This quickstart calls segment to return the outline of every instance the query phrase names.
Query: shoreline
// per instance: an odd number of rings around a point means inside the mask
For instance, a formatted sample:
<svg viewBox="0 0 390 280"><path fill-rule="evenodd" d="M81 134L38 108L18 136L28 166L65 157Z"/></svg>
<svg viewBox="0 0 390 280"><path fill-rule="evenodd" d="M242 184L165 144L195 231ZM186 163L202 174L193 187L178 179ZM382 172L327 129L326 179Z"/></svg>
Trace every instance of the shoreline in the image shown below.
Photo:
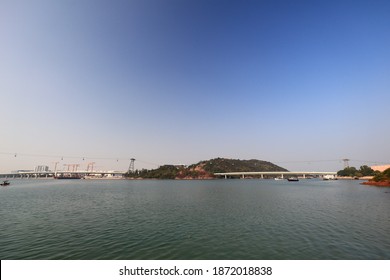
<svg viewBox="0 0 390 280"><path fill-rule="evenodd" d="M380 187L390 187L390 181L384 181L378 182L372 181L369 181L361 183L363 185L373 186Z"/></svg>
<svg viewBox="0 0 390 280"><path fill-rule="evenodd" d="M340 180L369 180L373 179L374 176L369 176L359 177L343 176L337 176L337 179Z"/></svg>

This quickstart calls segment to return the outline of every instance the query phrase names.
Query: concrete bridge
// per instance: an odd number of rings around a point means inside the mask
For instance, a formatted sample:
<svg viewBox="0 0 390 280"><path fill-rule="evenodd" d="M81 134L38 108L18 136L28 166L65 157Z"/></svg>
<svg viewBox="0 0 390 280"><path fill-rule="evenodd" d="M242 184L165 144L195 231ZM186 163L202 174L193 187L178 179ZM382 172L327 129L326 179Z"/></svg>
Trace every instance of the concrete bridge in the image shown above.
<svg viewBox="0 0 390 280"><path fill-rule="evenodd" d="M214 173L215 176L224 176L226 180L229 177L238 177L245 178L245 176L259 176L264 179L264 176L268 176L284 178L284 176L290 177L291 176L299 176L305 178L307 177L305 176L317 176L332 175L336 176L338 172L318 172L312 171L314 172L300 171L281 171L277 172L234 172L218 173Z"/></svg>
<svg viewBox="0 0 390 280"><path fill-rule="evenodd" d="M127 172L125 171L85 171L79 170L81 171L42 171L38 172L32 171L23 171L15 173L6 173L0 174L0 178L42 178L42 177L46 178L65 175L79 175L80 177L84 176L95 175L99 175L103 176L107 175L114 176L122 176Z"/></svg>

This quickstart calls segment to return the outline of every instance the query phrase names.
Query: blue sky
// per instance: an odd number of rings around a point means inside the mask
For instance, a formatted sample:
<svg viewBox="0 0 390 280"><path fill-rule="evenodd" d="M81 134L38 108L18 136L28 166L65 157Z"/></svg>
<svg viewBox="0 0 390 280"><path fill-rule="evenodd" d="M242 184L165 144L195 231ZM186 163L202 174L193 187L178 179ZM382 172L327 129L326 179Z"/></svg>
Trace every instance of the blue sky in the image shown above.
<svg viewBox="0 0 390 280"><path fill-rule="evenodd" d="M390 162L390 132L387 123L390 118L390 1L182 1L178 0L100 1L45 1L5 1L0 2L0 101L2 105L0 121L0 172L16 169L30 169L39 164L53 166L52 162L85 164L90 161L105 169L126 169L131 157L137 158L136 168L153 168L160 164L179 163L188 164L216 157L269 160L291 170L337 170L342 168L341 158L355 159L354 165Z"/></svg>

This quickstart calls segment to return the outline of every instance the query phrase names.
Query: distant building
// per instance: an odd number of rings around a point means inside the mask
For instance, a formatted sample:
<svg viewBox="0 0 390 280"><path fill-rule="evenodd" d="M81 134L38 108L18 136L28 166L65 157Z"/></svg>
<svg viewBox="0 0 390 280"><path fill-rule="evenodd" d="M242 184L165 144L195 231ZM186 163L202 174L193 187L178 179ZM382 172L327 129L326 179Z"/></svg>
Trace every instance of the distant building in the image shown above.
<svg viewBox="0 0 390 280"><path fill-rule="evenodd" d="M371 169L375 170L373 171L378 171L382 172L389 168L390 168L390 165L380 165L376 166L371 166Z"/></svg>
<svg viewBox="0 0 390 280"><path fill-rule="evenodd" d="M35 167L35 172L39 173L40 172L47 172L49 171L49 167L45 165L40 165Z"/></svg>

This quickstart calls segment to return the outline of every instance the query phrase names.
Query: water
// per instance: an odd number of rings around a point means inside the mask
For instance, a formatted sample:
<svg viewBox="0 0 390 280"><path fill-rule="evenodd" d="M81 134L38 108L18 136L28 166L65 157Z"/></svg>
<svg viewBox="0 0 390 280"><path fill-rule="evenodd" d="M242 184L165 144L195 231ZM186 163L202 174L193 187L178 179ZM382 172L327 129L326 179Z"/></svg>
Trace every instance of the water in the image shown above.
<svg viewBox="0 0 390 280"><path fill-rule="evenodd" d="M296 182L260 180L163 181L157 180L132 181L122 180L97 181L91 180L24 180L12 180L12 186L0 188L0 259L305 259L390 259L390 189L362 186L356 181L337 181L303 180Z"/></svg>

